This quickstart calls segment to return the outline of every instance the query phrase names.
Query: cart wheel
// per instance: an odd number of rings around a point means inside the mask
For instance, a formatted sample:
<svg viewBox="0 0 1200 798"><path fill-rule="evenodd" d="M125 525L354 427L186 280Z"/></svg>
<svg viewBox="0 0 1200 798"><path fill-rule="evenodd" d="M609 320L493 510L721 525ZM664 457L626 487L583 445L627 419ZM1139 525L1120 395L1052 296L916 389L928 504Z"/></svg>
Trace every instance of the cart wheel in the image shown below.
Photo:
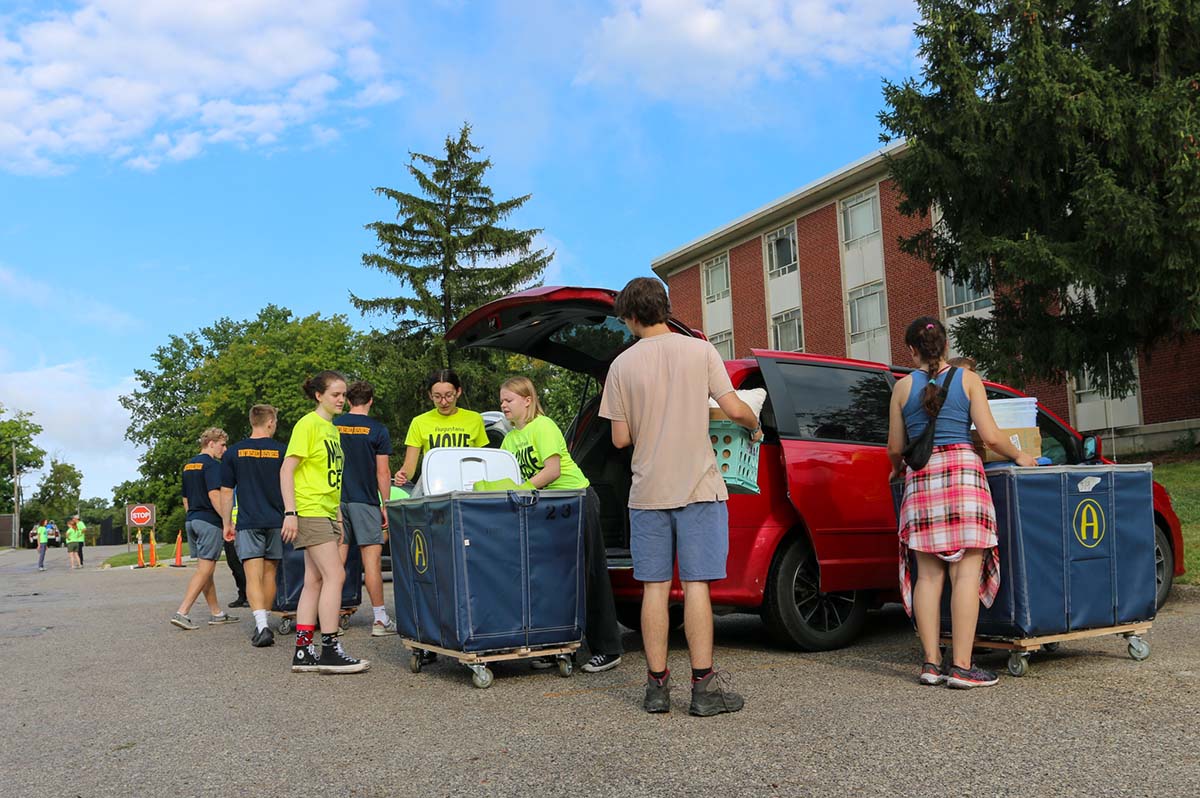
<svg viewBox="0 0 1200 798"><path fill-rule="evenodd" d="M409 666L412 673L416 674L420 673L422 666L422 656L420 651L414 650L410 654L410 659Z"/></svg>
<svg viewBox="0 0 1200 798"><path fill-rule="evenodd" d="M1137 636L1130 636L1128 639L1128 652L1130 657L1136 661L1143 661L1150 656L1150 645Z"/></svg>
<svg viewBox="0 0 1200 798"><path fill-rule="evenodd" d="M340 616L339 621L339 627L344 630L348 629L350 622L350 615L346 614Z"/></svg>
<svg viewBox="0 0 1200 798"><path fill-rule="evenodd" d="M289 635L293 630L293 621L289 618L282 618L279 624L279 632L283 635Z"/></svg>
<svg viewBox="0 0 1200 798"><path fill-rule="evenodd" d="M493 673L487 668L473 671L472 680L473 684L476 688L483 689L490 687L493 681Z"/></svg>
<svg viewBox="0 0 1200 798"><path fill-rule="evenodd" d="M557 659L557 664L559 675L564 678L570 677L574 671L574 664L569 656L561 655Z"/></svg>
<svg viewBox="0 0 1200 798"><path fill-rule="evenodd" d="M1027 658L1021 653L1017 652L1013 652L1008 659L1007 668L1009 673L1015 677L1023 677L1028 671L1029 666Z"/></svg>
<svg viewBox="0 0 1200 798"><path fill-rule="evenodd" d="M1054 653L1058 651L1060 647L1060 642L1052 642L1042 645L1043 650L1049 653Z"/></svg>

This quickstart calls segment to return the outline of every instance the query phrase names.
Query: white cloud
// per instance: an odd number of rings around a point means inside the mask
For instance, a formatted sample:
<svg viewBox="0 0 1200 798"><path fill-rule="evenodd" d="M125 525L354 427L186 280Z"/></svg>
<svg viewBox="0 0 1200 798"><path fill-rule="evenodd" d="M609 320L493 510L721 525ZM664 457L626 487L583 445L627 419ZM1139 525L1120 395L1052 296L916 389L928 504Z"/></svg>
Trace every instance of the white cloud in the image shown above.
<svg viewBox="0 0 1200 798"><path fill-rule="evenodd" d="M911 55L912 26L917 16L916 4L909 0L618 0L615 10L601 21L599 29L590 41L579 81L625 87L631 83L647 95L662 98L716 98L761 82L786 79L800 73L818 73L829 67L871 69L902 62Z"/></svg>
<svg viewBox="0 0 1200 798"><path fill-rule="evenodd" d="M306 126L335 109L387 103L401 95L398 88L387 81L380 56L372 45L376 30L366 19L366 0L193 0L152 4L137 0L87 0L70 12L44 12L40 18L14 27L0 45L0 168L23 173L60 172L78 158L93 154L115 156L131 168L152 170L167 160L185 160L201 154L209 143L274 144L295 127ZM166 150L153 144L158 135L167 135L175 144Z"/></svg>
<svg viewBox="0 0 1200 798"><path fill-rule="evenodd" d="M86 362L71 362L18 372L0 372L0 402L6 409L31 411L43 430L35 442L47 452L47 456L73 464L83 472L82 492L85 499L96 496L111 497L111 487L138 476L138 449L123 438L129 423L129 414L119 403L119 397L133 390L135 385L132 375L113 385L101 384ZM41 475L27 478L26 496L31 496Z"/></svg>
<svg viewBox="0 0 1200 798"><path fill-rule="evenodd" d="M138 322L130 315L112 306L94 299L83 292L67 288L57 288L0 263L0 295L15 308L23 304L41 310L60 310L64 307L70 307L86 313L90 323L115 331L125 331L137 326Z"/></svg>

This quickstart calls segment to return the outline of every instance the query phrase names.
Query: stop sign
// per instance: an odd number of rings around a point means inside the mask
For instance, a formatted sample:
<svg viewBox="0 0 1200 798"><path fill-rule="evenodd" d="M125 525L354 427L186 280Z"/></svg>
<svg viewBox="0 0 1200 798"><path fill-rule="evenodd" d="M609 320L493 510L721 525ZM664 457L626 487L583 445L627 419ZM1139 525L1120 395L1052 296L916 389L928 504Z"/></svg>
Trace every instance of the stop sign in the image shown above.
<svg viewBox="0 0 1200 798"><path fill-rule="evenodd" d="M127 520L130 525L136 527L154 526L155 516L155 505L138 503L127 505Z"/></svg>

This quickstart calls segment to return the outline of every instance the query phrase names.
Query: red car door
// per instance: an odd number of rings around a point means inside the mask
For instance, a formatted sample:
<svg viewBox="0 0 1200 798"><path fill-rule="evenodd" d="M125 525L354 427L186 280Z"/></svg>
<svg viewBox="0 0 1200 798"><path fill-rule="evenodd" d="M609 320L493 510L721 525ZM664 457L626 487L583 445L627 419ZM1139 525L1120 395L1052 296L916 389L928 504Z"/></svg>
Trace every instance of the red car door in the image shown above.
<svg viewBox="0 0 1200 798"><path fill-rule="evenodd" d="M897 552L896 515L888 482L890 466L886 451L889 402L894 379L885 365L808 355L796 355L754 350L775 410L786 476L788 494L810 536L820 566L820 589L824 592L897 588Z"/></svg>

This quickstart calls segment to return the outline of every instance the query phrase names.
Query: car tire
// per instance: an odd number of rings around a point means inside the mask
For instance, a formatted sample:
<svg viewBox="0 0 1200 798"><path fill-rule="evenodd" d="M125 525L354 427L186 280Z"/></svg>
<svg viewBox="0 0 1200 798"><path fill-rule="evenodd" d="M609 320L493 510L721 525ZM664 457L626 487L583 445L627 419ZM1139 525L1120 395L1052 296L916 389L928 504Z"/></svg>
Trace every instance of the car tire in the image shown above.
<svg viewBox="0 0 1200 798"><path fill-rule="evenodd" d="M762 617L772 637L781 644L810 651L822 651L840 648L850 644L860 635L865 624L868 599L866 591L852 591L836 593L820 593L819 588L819 564L809 541L800 535L786 542L777 553L768 580L762 611Z"/></svg>
<svg viewBox="0 0 1200 798"><path fill-rule="evenodd" d="M627 628L637 632L641 631L641 604L619 603L616 606L616 613L619 623ZM671 631L683 627L684 620L682 605L670 605L669 610L669 623Z"/></svg>
<svg viewBox="0 0 1200 798"><path fill-rule="evenodd" d="M1173 582L1175 563L1175 559L1169 536L1163 528L1155 525L1155 558L1156 580L1156 609L1161 609L1168 599Z"/></svg>

